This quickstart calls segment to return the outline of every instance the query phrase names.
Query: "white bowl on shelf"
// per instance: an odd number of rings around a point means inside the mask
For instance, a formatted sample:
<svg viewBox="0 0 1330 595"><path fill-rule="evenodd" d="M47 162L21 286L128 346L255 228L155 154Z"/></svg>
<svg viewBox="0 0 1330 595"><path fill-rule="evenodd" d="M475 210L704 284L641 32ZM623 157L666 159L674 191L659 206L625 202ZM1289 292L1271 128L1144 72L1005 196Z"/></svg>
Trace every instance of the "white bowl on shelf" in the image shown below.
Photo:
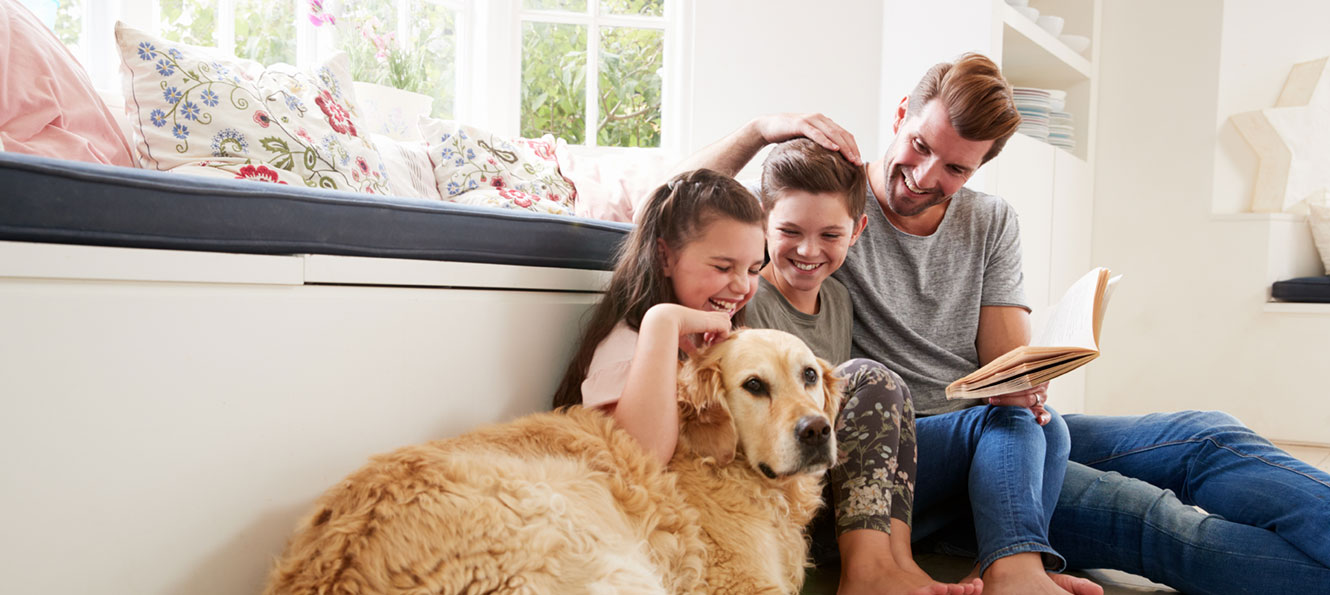
<svg viewBox="0 0 1330 595"><path fill-rule="evenodd" d="M1040 14L1038 10L1032 7L1024 6L1015 6L1014 8L1017 12L1033 22L1036 22L1039 18Z"/></svg>
<svg viewBox="0 0 1330 595"><path fill-rule="evenodd" d="M1056 37L1060 35L1065 23L1063 17L1052 15L1043 15L1038 18L1037 23L1040 27L1047 31L1051 34Z"/></svg>
<svg viewBox="0 0 1330 595"><path fill-rule="evenodd" d="M1028 6L1029 0L1005 0L1007 4L1016 7L1023 7Z"/></svg>
<svg viewBox="0 0 1330 595"><path fill-rule="evenodd" d="M1091 44L1090 38L1082 35L1068 34L1059 35L1059 39L1073 51L1078 54L1084 54L1089 48Z"/></svg>

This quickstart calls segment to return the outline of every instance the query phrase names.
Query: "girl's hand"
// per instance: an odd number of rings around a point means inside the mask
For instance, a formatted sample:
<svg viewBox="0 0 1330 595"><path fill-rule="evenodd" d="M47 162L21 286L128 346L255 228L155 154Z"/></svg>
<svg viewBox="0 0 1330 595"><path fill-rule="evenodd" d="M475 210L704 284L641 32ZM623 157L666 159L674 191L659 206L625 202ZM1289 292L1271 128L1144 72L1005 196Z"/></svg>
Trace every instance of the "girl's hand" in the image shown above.
<svg viewBox="0 0 1330 595"><path fill-rule="evenodd" d="M679 347L692 356L698 348L726 338L729 334L732 323L730 316L722 312L710 312L697 310L676 304L659 304L649 309L643 320L643 325L648 324L648 319L652 319L652 323L666 323L672 325L679 338Z"/></svg>
<svg viewBox="0 0 1330 595"><path fill-rule="evenodd" d="M996 406L1015 406L1029 408L1040 425L1046 425L1051 419L1051 415L1044 407L1047 397L1048 382L1045 382L1032 388L987 399L988 404Z"/></svg>

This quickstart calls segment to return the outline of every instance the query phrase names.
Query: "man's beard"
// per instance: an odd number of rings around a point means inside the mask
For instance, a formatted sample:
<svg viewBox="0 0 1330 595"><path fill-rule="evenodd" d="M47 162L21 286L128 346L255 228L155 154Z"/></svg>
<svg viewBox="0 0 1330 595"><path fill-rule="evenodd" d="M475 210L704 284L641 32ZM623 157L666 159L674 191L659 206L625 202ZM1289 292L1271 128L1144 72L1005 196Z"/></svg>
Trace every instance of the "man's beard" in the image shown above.
<svg viewBox="0 0 1330 595"><path fill-rule="evenodd" d="M897 196L896 191L898 178L902 186L904 182L904 173L898 164L887 171L887 162L892 160L888 158L884 163L884 171L886 179L885 189L888 207L899 217L913 217L932 207L943 203L951 198L938 192L932 192L930 197L923 199L920 203L907 206L901 198Z"/></svg>

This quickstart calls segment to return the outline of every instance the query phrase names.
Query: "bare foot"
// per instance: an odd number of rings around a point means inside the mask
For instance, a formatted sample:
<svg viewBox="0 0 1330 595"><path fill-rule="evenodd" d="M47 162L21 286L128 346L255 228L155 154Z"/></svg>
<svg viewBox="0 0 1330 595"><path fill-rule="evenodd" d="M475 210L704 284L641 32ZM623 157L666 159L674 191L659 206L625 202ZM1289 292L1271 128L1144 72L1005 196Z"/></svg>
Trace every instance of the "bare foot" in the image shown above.
<svg viewBox="0 0 1330 595"><path fill-rule="evenodd" d="M1022 595L1103 595L1103 589L1088 580L1044 571L1041 556L1036 553L1023 553L1000 559L989 566L984 575L988 595L1003 595L1007 594Z"/></svg>
<svg viewBox="0 0 1330 595"><path fill-rule="evenodd" d="M980 595L983 591L983 582L979 579L968 579L959 584L946 584L935 581L926 574L906 571L898 568L880 569L871 576L852 576L842 573L837 595L858 595L862 594L885 595Z"/></svg>
<svg viewBox="0 0 1330 595"><path fill-rule="evenodd" d="M1053 582L1063 589L1076 595L1103 595L1104 591L1102 587L1087 579L1063 574L1048 573Z"/></svg>

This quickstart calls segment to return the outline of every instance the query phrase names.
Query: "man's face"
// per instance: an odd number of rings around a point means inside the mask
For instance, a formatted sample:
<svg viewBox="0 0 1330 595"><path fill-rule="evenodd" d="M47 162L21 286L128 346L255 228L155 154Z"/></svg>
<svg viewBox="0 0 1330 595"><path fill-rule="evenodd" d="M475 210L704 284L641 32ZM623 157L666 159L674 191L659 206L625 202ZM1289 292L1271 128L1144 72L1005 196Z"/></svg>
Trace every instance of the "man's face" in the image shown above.
<svg viewBox="0 0 1330 595"><path fill-rule="evenodd" d="M928 209L944 202L960 189L980 166L993 141L973 141L961 137L951 124L945 107L940 100L932 100L917 114L905 116L903 103L896 119L896 137L885 159L887 205L897 215L904 217L916 216Z"/></svg>

